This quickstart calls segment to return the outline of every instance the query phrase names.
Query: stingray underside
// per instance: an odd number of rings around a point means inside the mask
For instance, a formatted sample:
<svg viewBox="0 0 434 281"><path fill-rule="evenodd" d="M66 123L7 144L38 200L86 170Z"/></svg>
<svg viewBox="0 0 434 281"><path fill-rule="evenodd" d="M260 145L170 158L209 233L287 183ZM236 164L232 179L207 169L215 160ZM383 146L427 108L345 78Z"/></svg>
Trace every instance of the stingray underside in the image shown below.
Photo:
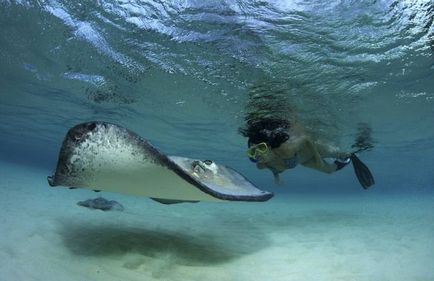
<svg viewBox="0 0 434 281"><path fill-rule="evenodd" d="M175 156L167 156L159 151L147 141L136 134L118 125L102 122L89 122L75 126L69 130L62 144L56 169L54 175L48 177L49 185L57 186L77 187L143 196L159 199L181 201L265 201L271 198L273 194L257 188L243 176L229 167L211 162Z"/></svg>

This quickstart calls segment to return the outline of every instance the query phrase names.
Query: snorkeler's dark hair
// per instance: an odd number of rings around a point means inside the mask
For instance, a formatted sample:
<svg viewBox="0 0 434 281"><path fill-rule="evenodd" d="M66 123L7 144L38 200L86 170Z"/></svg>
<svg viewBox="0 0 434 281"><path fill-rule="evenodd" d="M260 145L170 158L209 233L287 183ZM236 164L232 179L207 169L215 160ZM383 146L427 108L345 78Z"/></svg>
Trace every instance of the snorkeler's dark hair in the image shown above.
<svg viewBox="0 0 434 281"><path fill-rule="evenodd" d="M264 119L257 121L248 121L245 128L240 128L239 131L244 137L248 137L248 145L260 143L265 142L271 146L271 148L275 148L279 147L282 143L289 139L288 129L290 126L289 121L278 119Z"/></svg>

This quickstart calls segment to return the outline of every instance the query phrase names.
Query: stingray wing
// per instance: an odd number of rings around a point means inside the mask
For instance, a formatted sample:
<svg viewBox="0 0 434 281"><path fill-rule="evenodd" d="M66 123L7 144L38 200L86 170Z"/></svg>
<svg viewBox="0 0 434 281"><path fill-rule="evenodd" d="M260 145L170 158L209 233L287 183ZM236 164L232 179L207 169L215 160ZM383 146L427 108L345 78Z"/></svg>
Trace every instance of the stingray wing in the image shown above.
<svg viewBox="0 0 434 281"><path fill-rule="evenodd" d="M102 122L89 122L75 126L69 130L63 142L60 152L56 170L53 176L48 177L49 185L54 186L80 187L163 199L187 201L219 201L223 200L234 201L265 201L271 198L273 194L257 188L243 176L234 170L223 165L216 164L216 172L211 174L207 173L199 174L192 169L192 163L198 160L181 157L167 156L159 151L148 142L136 134L122 127L113 124Z"/></svg>

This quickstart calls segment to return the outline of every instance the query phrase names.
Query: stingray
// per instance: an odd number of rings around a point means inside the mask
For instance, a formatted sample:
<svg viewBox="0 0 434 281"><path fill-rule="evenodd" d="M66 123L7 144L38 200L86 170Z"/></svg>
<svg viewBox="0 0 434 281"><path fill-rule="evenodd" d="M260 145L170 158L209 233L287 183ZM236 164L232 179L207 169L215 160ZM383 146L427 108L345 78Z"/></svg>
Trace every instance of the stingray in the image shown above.
<svg viewBox="0 0 434 281"><path fill-rule="evenodd" d="M70 129L66 135L60 150L56 169L53 175L48 177L48 183L52 186L60 186L84 188L101 191L115 192L147 197L164 204L170 204L184 202L211 201L268 201L274 194L258 188L246 178L235 170L229 167L210 160L201 160L178 156L168 156L158 150L148 141L131 131L118 125L104 122L86 122L78 125Z"/></svg>
<svg viewBox="0 0 434 281"><path fill-rule="evenodd" d="M86 201L81 201L77 202L77 205L85 207L92 209L98 209L104 211L115 210L119 211L123 211L125 209L124 208L121 204L114 200L108 200L102 197L97 197L99 198L84 200Z"/></svg>

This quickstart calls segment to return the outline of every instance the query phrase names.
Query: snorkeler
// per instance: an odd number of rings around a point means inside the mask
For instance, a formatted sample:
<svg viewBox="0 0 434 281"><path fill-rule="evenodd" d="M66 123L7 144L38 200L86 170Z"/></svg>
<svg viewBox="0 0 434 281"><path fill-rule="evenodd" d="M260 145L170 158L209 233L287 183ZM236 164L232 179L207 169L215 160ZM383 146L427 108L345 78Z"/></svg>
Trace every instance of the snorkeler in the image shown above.
<svg viewBox="0 0 434 281"><path fill-rule="evenodd" d="M280 179L279 174L288 169L295 168L298 164L327 173L333 173L343 168L351 162L352 162L357 177L363 188L367 189L370 186L374 184L374 180L369 170L357 157L354 152L342 152L334 148L313 141L300 125L294 124L290 124L288 121L276 119L262 119L255 122L248 122L246 128L240 128L240 133L244 136L248 138L248 147L247 154L250 160L256 164L257 168L262 169L267 168L273 173L276 183L280 183ZM324 158L335 158L333 163L326 162ZM358 146L358 152L365 149Z"/></svg>

